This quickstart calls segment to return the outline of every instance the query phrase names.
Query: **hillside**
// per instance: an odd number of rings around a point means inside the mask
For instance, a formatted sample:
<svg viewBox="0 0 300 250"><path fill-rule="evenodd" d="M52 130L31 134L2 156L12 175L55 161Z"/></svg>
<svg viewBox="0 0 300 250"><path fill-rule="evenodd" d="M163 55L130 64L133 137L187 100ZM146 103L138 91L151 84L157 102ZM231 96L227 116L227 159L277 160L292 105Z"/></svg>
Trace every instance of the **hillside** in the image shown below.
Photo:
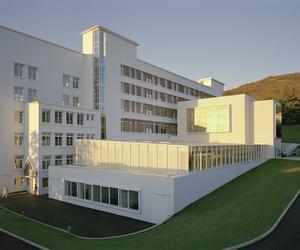
<svg viewBox="0 0 300 250"><path fill-rule="evenodd" d="M240 87L225 91L225 95L243 94L242 93L255 97L256 100L270 99L274 99L278 101L284 102L292 97L297 97L297 99L300 99L300 73L293 73L289 74L275 76L271 76L254 82L241 85Z"/></svg>

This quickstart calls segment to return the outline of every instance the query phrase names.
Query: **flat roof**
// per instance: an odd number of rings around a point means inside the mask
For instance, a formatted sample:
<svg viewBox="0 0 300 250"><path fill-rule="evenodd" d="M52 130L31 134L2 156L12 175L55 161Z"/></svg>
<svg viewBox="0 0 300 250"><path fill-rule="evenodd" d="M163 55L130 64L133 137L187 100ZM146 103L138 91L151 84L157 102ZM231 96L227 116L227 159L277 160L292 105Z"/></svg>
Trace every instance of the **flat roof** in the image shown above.
<svg viewBox="0 0 300 250"><path fill-rule="evenodd" d="M122 39L135 45L136 46L140 45L136 42L128 38L113 31L103 26L99 25L95 25L95 26L89 28L81 32L80 35L82 35L88 32L98 29L100 29L107 32L112 34Z"/></svg>
<svg viewBox="0 0 300 250"><path fill-rule="evenodd" d="M108 166L104 164L100 164L102 165L92 166L84 165L58 166L60 167L80 169L95 171L99 171L113 173L120 173L134 175L153 176L164 177L173 178L187 175L191 174L191 172L184 170L169 169L149 168L134 167L118 166Z"/></svg>

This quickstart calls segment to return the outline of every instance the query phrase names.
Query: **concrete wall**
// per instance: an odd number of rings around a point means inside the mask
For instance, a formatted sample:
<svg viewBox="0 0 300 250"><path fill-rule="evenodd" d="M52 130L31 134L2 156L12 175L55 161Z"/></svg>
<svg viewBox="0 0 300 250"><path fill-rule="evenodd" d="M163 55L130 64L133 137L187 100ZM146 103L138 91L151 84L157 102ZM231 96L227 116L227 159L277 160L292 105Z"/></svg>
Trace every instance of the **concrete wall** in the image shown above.
<svg viewBox="0 0 300 250"><path fill-rule="evenodd" d="M197 200L232 180L244 173L250 170L263 163L266 160L260 160L244 164L211 169L195 172L194 172L189 175L174 178L174 212L176 213L180 211L189 204Z"/></svg>
<svg viewBox="0 0 300 250"><path fill-rule="evenodd" d="M158 223L164 220L173 214L173 183L172 178L160 176L136 175L101 170L96 168L78 167L51 167L49 170L50 177L49 184L49 197L55 199L78 205L116 214L153 223ZM106 205L99 203L69 197L64 195L64 180L66 180L109 187L113 187L138 191L140 192L140 211L133 211L116 207Z"/></svg>

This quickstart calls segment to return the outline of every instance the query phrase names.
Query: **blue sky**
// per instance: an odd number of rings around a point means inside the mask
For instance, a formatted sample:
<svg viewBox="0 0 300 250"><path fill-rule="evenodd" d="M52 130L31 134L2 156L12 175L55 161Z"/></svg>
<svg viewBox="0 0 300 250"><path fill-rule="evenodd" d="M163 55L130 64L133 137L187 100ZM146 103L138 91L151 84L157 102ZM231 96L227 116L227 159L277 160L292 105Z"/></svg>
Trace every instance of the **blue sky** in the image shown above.
<svg viewBox="0 0 300 250"><path fill-rule="evenodd" d="M192 79L202 77L211 76L226 83L227 89L271 75L276 75L300 71L300 1L285 0L196 0L65 0L0 0L0 24L77 50L81 50L81 39L79 35L81 31L94 25L100 24L139 43L138 52L138 57L142 59Z"/></svg>

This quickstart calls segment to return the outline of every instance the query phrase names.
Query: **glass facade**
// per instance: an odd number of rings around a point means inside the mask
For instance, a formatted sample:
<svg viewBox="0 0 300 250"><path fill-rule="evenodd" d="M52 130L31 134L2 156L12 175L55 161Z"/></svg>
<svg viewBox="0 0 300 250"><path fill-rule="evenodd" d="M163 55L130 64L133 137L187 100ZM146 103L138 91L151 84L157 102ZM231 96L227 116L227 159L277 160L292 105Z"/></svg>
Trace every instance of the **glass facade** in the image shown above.
<svg viewBox="0 0 300 250"><path fill-rule="evenodd" d="M106 125L105 104L105 80L104 82L105 77L104 72L105 74L105 65L104 58L106 55L106 33L99 30L93 31L93 57L94 55L93 64L93 95L94 109L101 111L101 139L106 139Z"/></svg>
<svg viewBox="0 0 300 250"><path fill-rule="evenodd" d="M189 149L189 170L191 171L206 170L204 169L214 168L232 165L237 164L242 164L260 159L263 155L263 149L262 145L221 145L219 146L191 146Z"/></svg>
<svg viewBox="0 0 300 250"><path fill-rule="evenodd" d="M125 209L130 210L139 211L140 204L139 193L140 192L136 191L130 190L113 187L107 187L98 185L94 185L82 183L73 182L65 179L64 184L64 195L67 196L84 200L90 201L98 204L102 204Z"/></svg>

